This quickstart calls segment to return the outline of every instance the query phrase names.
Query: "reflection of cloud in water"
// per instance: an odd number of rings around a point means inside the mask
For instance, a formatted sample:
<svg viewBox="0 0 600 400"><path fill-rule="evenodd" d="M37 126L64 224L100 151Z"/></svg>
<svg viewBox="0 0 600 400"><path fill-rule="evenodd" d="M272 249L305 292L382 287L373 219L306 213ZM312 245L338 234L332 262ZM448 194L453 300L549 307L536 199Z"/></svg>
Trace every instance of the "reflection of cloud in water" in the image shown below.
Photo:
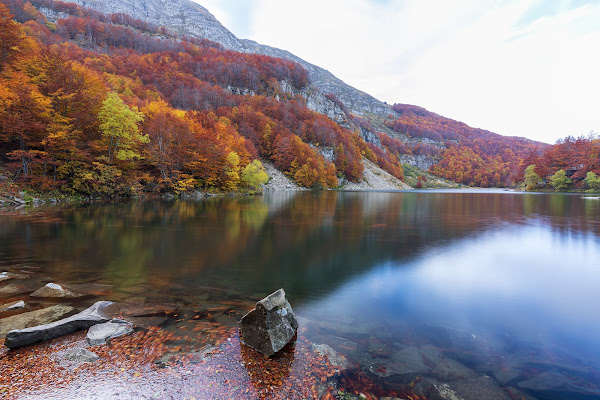
<svg viewBox="0 0 600 400"><path fill-rule="evenodd" d="M559 232L545 225L536 224L525 226L507 226L474 238L460 240L443 247L436 247L405 262L388 261L355 278L324 299L304 306L298 313L309 315L317 309L335 314L347 312L354 316L359 315L367 324L379 319L387 320L404 319L415 322L426 321L473 331L483 331L514 335L552 347L558 346L566 350L583 353L600 353L597 343L600 321L596 318L600 295L596 287L600 281L600 243L595 235L569 231Z"/></svg>

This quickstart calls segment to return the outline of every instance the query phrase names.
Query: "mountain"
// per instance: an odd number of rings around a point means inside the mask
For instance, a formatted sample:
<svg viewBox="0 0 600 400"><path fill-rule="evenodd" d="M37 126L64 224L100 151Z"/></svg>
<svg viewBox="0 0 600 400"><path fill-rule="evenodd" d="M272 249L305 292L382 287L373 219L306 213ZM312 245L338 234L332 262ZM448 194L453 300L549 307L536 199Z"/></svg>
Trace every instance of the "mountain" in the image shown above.
<svg viewBox="0 0 600 400"><path fill-rule="evenodd" d="M390 106L378 100L366 93L352 87L336 77L328 71L310 63L294 55L287 51L260 44L254 41L238 38L227 29L206 9L200 5L189 0L124 0L120 1L110 0L73 0L74 3L108 14L119 13L125 13L137 18L160 26L164 26L180 35L204 38L219 43L226 49L239 52L261 54L291 60L300 64L308 71L312 84L324 94L332 93L352 112L359 115L370 114L386 115L393 112Z"/></svg>
<svg viewBox="0 0 600 400"><path fill-rule="evenodd" d="M480 186L502 186L511 184L523 158L542 145L522 138L507 138L488 131L472 128L461 122L448 119L416 106L397 104L392 107L346 84L327 71L305 61L286 51L237 38L203 7L188 0L98 0L69 3L52 0L33 0L26 4L21 0L2 0L13 10L18 21L28 24L27 31L46 45L67 42L79 48L59 47L66 57L81 63L97 74L116 74L120 80L137 80L125 92L122 84L115 86L113 77L104 83L104 90L116 92L132 106L147 107L152 100L147 93L153 93L173 109L203 113L202 127L211 131L220 130L213 124L206 125L206 118L223 117L225 125L232 123L232 133L249 141L242 167L255 157L269 160L303 186L334 185L334 175L353 182L361 181L367 159L397 178L405 176L401 162L461 183ZM158 167L164 176L182 174L183 165L175 163L166 174L161 163L142 168ZM14 143L6 147L7 158L30 153L15 149ZM410 182L415 185L423 172L409 167ZM183 175L195 176L197 182L215 182L201 179L188 170ZM215 173L229 161L220 160ZM232 148L222 143L224 156ZM330 119L317 116L307 111L315 111ZM149 123L141 129L154 129ZM198 118L191 112L190 121ZM302 157L295 161L292 153ZM242 155L243 150L239 148L235 152ZM43 174L48 174L44 163ZM35 149L41 155L45 150Z"/></svg>
<svg viewBox="0 0 600 400"><path fill-rule="evenodd" d="M311 84L307 71L296 62L249 52L236 52L206 39L179 36L164 27L121 13L106 14L77 4L51 0L0 0L0 174L25 187L87 195L122 196L167 192L182 193L199 189L209 191L255 191L267 178L260 161L268 161L298 185L309 188L335 187L344 182L360 183L366 175L365 163L371 176L381 175L374 168L381 168L396 179L403 179L403 169L397 154L389 151L381 144L367 143L353 127L352 116L333 94L324 95Z"/></svg>

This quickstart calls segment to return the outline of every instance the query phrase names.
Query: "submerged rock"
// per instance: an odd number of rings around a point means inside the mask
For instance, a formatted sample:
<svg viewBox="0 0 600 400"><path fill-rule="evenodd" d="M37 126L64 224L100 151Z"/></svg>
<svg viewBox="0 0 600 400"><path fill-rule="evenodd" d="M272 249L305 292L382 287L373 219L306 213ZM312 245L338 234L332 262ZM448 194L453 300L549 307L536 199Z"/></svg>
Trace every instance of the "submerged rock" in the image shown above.
<svg viewBox="0 0 600 400"><path fill-rule="evenodd" d="M463 380L449 383L434 383L430 392L429 399L434 400L511 400L507 393L501 389L493 379L488 377L479 377L481 378Z"/></svg>
<svg viewBox="0 0 600 400"><path fill-rule="evenodd" d="M600 398L600 389L590 386L588 382L578 381L558 372L545 372L525 381L519 383L518 387L532 392L537 397L554 400L555 399L583 399Z"/></svg>
<svg viewBox="0 0 600 400"><path fill-rule="evenodd" d="M256 307L242 318L239 323L240 331L240 338L243 343L264 354L270 356L279 351L295 336L298 325L295 315L290 304L287 300L283 289L282 288L256 303Z"/></svg>
<svg viewBox="0 0 600 400"><path fill-rule="evenodd" d="M11 273L7 272L0 272L0 282L5 281L12 279L14 279L14 277Z"/></svg>
<svg viewBox="0 0 600 400"><path fill-rule="evenodd" d="M431 369L425 365L419 352L416 347L408 347L393 354L392 358L374 362L369 368L370 372L379 377L383 383L389 386L396 386L408 384L413 381L416 377L427 375Z"/></svg>
<svg viewBox="0 0 600 400"><path fill-rule="evenodd" d="M11 311L23 308L25 307L25 302L21 300L22 301L18 301L10 303L5 304L0 306L0 312Z"/></svg>
<svg viewBox="0 0 600 400"><path fill-rule="evenodd" d="M348 369L352 368L352 364L347 359L343 357L339 354L332 348L326 344L312 344L313 349L319 354L327 357L331 366L332 366L341 370Z"/></svg>
<svg viewBox="0 0 600 400"><path fill-rule="evenodd" d="M99 301L87 309L73 316L54 322L47 324L24 329L12 330L6 335L5 345L10 348L15 348L32 344L38 342L47 341L60 336L80 330L85 329L97 324L107 322L109 319L102 311L113 302L106 301ZM59 305L53 307L67 307Z"/></svg>
<svg viewBox="0 0 600 400"><path fill-rule="evenodd" d="M9 297L11 296L25 294L33 292L36 288L30 283L10 283L0 288L0 297Z"/></svg>
<svg viewBox="0 0 600 400"><path fill-rule="evenodd" d="M11 331L27 328L33 326L50 323L58 320L65 315L73 311L75 309L69 306L60 304L38 310L28 312L1 319L0 322L0 337L3 337Z"/></svg>
<svg viewBox="0 0 600 400"><path fill-rule="evenodd" d="M455 381L465 379L473 379L479 377L477 373L464 365L452 359L446 358L437 365L432 371L433 376L442 382Z"/></svg>
<svg viewBox="0 0 600 400"><path fill-rule="evenodd" d="M105 310L106 315L129 317L147 317L171 315L177 313L180 307L176 304L156 303L146 303L146 304L118 302L119 303L114 303Z"/></svg>
<svg viewBox="0 0 600 400"><path fill-rule="evenodd" d="M32 293L31 293L30 297L47 298L74 298L83 297L83 294L75 293L59 284L53 283L48 283L46 285Z"/></svg>
<svg viewBox="0 0 600 400"><path fill-rule="evenodd" d="M125 321L119 320L112 320L112 321L95 325L90 328L87 333L86 338L87 341L91 346L105 344L111 339L132 333L134 330L131 324Z"/></svg>
<svg viewBox="0 0 600 400"><path fill-rule="evenodd" d="M68 351L65 355L65 357L67 360L79 362L93 362L98 361L100 357L96 354L86 349L81 348L77 349L73 349Z"/></svg>

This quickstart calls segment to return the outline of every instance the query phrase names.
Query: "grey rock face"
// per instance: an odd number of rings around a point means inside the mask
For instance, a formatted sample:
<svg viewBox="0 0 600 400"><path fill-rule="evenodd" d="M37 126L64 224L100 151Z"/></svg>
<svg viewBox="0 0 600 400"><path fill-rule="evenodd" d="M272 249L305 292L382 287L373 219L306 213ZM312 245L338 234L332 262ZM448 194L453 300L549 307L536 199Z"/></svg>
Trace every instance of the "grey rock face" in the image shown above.
<svg viewBox="0 0 600 400"><path fill-rule="evenodd" d="M65 355L65 357L67 360L79 362L93 362L97 361L100 357L96 354L86 349L79 348L81 349L73 349L68 351Z"/></svg>
<svg viewBox="0 0 600 400"><path fill-rule="evenodd" d="M84 295L77 293L75 293L70 290L59 284L53 283L49 283L37 290L30 295L31 297L46 298L72 298L83 297Z"/></svg>
<svg viewBox="0 0 600 400"><path fill-rule="evenodd" d="M242 318L239 323L240 331L240 338L243 343L264 354L270 356L281 350L295 335L298 325L295 315L290 304L287 300L283 289L282 288L256 303L256 307Z"/></svg>
<svg viewBox="0 0 600 400"><path fill-rule="evenodd" d="M0 337L4 337L8 332L42 324L47 324L55 321L74 310L72 307L65 305L56 305L39 310L37 310L1 319L0 322Z"/></svg>
<svg viewBox="0 0 600 400"><path fill-rule="evenodd" d="M74 3L106 13L126 13L134 17L160 26L164 26L179 34L203 38L219 43L226 49L240 52L261 54L295 61L302 65L308 72L313 85L323 93L333 93L351 110L358 114L370 113L384 115L395 113L390 106L378 100L366 93L356 89L345 83L326 70L310 63L286 51L260 44L250 40L239 39L223 26L210 12L200 5L189 0L124 0L120 1L106 0L73 0ZM60 17L50 12L49 17Z"/></svg>
<svg viewBox="0 0 600 400"><path fill-rule="evenodd" d="M125 321L113 320L111 322L103 323L92 326L88 331L86 337L87 342L92 346L106 344L111 339L132 333L133 329L132 325Z"/></svg>
<svg viewBox="0 0 600 400"><path fill-rule="evenodd" d="M24 329L11 330L6 336L5 345L10 348L16 348L43 341L47 341L63 335L87 328L97 324L106 322L110 319L104 315L103 310L113 302L106 301L99 301L87 309L73 316L54 322L47 324Z"/></svg>

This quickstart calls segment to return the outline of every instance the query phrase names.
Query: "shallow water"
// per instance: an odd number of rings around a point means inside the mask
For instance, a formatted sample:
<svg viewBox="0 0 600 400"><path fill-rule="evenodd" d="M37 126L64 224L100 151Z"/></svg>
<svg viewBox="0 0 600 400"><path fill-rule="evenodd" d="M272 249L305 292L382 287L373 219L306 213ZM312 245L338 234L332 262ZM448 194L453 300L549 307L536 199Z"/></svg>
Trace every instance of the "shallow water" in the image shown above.
<svg viewBox="0 0 600 400"><path fill-rule="evenodd" d="M488 375L501 387L514 387L539 398L599 398L600 320L597 308L600 303L600 201L583 199L581 195L516 193L496 191L422 192L377 192L273 193L260 197L236 198L213 198L196 202L146 202L25 210L0 215L0 270L32 270L38 278L74 285L109 300L143 303L176 303L191 315L199 310L228 306L228 314L211 322L230 327L257 300L283 286L300 320L303 337L314 343L326 343L384 386L402 385L411 376L385 376L398 369L394 354L417 352L423 357L425 376L443 357L459 361L480 375ZM525 383L545 373L562 375L572 386L541 390ZM187 329L182 318L164 323L164 329ZM433 348L436 360L422 354ZM509 380L503 373L514 373Z"/></svg>

